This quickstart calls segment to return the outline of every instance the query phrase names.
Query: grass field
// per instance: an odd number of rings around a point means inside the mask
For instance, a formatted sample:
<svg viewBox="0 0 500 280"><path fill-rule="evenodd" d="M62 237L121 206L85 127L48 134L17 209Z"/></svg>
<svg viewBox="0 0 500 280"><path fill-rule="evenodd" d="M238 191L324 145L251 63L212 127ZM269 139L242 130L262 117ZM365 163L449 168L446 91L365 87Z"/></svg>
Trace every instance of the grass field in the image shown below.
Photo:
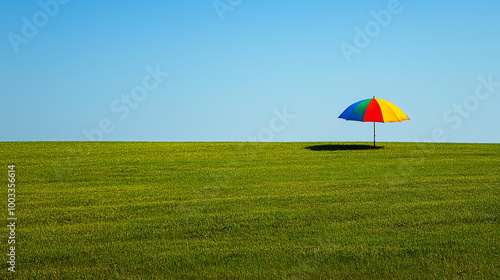
<svg viewBox="0 0 500 280"><path fill-rule="evenodd" d="M120 142L4 142L0 144L3 180L4 224L7 224L7 166L14 163L16 172L16 273L7 271L8 228L4 226L0 247L4 260L0 277L22 279L500 279L500 144L457 144L379 143L384 148L372 149L365 143L142 143Z"/></svg>

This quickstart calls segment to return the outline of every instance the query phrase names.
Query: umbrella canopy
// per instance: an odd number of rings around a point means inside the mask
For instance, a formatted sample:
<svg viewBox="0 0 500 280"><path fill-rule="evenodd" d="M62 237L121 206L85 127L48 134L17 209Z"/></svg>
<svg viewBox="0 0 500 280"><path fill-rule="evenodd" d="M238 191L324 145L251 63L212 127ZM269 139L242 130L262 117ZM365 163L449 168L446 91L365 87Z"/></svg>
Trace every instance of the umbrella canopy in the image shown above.
<svg viewBox="0 0 500 280"><path fill-rule="evenodd" d="M375 145L375 122L380 122L384 123L389 122L399 122L409 120L408 116L399 108L391 102L373 97L372 99L368 99L362 100L352 104L346 109L343 112L339 117L346 120L366 122L374 122L374 147Z"/></svg>
<svg viewBox="0 0 500 280"><path fill-rule="evenodd" d="M399 108L391 102L384 100L376 98L372 98L359 101L349 106L339 117L343 119L355 121L370 122L399 122L409 120L408 116Z"/></svg>

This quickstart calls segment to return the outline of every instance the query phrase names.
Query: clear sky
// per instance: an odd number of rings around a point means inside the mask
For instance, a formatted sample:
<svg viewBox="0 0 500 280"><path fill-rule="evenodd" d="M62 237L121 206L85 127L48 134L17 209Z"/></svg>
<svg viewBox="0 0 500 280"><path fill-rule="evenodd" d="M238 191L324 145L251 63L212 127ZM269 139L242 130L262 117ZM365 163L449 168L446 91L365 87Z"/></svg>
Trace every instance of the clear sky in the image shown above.
<svg viewBox="0 0 500 280"><path fill-rule="evenodd" d="M348 122L337 118L351 103L374 96L393 102L412 119L401 123L377 124L377 141L500 142L498 115L500 100L500 0L467 1L395 0L366 1L298 0L137 1L117 0L103 1L51 0L29 1L0 0L0 92L2 108L0 112L0 141L80 140L161 141L373 141L372 123Z"/></svg>

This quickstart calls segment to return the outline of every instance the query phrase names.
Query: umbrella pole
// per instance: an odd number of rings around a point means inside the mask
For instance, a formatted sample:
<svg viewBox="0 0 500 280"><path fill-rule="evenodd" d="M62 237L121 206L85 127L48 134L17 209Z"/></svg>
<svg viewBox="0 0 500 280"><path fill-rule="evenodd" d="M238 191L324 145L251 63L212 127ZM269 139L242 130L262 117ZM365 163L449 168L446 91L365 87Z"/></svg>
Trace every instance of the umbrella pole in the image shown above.
<svg viewBox="0 0 500 280"><path fill-rule="evenodd" d="M374 148L375 146L375 122L373 122L374 128ZM373 96L373 99L375 99L375 96Z"/></svg>

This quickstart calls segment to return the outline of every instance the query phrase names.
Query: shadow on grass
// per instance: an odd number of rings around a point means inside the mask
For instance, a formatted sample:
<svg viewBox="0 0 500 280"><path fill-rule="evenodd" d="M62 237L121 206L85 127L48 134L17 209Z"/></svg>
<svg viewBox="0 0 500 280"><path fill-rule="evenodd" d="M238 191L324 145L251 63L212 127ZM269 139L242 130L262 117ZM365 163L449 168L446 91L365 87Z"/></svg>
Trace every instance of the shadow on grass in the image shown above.
<svg viewBox="0 0 500 280"><path fill-rule="evenodd" d="M355 144L331 144L327 145L323 145L309 146L304 148L307 149L314 151L333 151L352 150L361 150L380 149L384 147L382 146L375 146L371 145Z"/></svg>

